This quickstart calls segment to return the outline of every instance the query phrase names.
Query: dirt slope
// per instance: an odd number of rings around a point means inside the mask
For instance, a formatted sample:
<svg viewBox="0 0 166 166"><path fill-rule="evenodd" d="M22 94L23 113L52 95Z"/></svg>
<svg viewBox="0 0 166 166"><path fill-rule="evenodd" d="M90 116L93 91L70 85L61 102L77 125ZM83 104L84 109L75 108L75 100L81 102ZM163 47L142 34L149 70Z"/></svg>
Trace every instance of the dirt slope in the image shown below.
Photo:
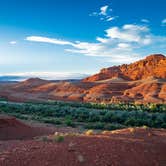
<svg viewBox="0 0 166 166"><path fill-rule="evenodd" d="M35 136L43 135L51 133L53 133L54 132L45 128L35 127L30 126L25 124L13 117L4 116L0 116L0 140L5 140L22 139L30 139L34 137Z"/></svg>

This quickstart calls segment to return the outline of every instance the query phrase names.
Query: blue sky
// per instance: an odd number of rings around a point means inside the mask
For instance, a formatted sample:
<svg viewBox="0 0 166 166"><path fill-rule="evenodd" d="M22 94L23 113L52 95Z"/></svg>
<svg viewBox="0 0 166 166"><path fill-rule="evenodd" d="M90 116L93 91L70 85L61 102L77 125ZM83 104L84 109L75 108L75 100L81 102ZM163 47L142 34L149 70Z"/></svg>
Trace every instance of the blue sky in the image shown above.
<svg viewBox="0 0 166 166"><path fill-rule="evenodd" d="M101 68L124 63L129 63L142 58L149 54L156 53L166 54L166 0L89 0L16 0L0 0L0 7L0 75L20 75L39 76L55 78L76 78L83 77L87 74L98 72Z"/></svg>

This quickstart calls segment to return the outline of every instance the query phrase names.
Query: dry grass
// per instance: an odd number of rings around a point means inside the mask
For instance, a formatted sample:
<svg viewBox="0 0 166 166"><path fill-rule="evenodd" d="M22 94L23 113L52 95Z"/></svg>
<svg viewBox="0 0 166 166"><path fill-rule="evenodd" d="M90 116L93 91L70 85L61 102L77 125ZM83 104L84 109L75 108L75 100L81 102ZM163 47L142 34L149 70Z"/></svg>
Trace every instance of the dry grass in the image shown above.
<svg viewBox="0 0 166 166"><path fill-rule="evenodd" d="M129 128L130 133L133 133L137 130L135 128Z"/></svg>
<svg viewBox="0 0 166 166"><path fill-rule="evenodd" d="M93 135L94 135L94 131L92 130L87 130L85 133L86 136Z"/></svg>
<svg viewBox="0 0 166 166"><path fill-rule="evenodd" d="M101 132L103 133L101 134L110 134L111 132L112 131L105 130Z"/></svg>

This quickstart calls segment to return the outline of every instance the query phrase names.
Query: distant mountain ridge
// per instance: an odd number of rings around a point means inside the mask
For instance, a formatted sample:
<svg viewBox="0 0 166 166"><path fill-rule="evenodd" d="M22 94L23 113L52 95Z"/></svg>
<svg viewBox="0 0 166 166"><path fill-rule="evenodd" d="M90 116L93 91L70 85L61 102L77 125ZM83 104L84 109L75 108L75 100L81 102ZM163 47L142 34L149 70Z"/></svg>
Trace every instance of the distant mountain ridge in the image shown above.
<svg viewBox="0 0 166 166"><path fill-rule="evenodd" d="M132 102L143 103L166 103L166 57L161 54L155 54L148 56L144 59L133 63L128 65L124 64L124 65L110 67L108 68L102 69L99 73L79 81L50 81L37 78L31 78L25 81L17 83L2 85L0 85L0 97L3 97L13 101L37 101L53 100L74 101L104 103Z"/></svg>
<svg viewBox="0 0 166 166"><path fill-rule="evenodd" d="M164 78L166 78L166 58L164 55L160 54L155 54L148 56L144 59L133 63L128 65L126 64L121 65L119 66L115 66L107 68L102 69L99 73L89 77L83 79L83 82L92 82L96 81L103 80L115 77L119 77L124 79L127 80L136 80L145 79L149 77Z"/></svg>

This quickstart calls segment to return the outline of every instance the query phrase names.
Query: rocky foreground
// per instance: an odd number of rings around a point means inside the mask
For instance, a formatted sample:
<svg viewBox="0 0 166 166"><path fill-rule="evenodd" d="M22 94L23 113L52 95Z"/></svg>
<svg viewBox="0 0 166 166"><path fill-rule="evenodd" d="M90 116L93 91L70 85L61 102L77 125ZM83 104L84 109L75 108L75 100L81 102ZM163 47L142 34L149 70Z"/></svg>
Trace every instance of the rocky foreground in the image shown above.
<svg viewBox="0 0 166 166"><path fill-rule="evenodd" d="M0 136L3 135L4 137L5 130L3 130L8 128L8 134L14 136L9 140L7 136L0 140L0 166L34 166L38 165L43 166L82 166L80 165L89 166L132 166L130 165L139 166L162 166L166 165L166 130L162 129L151 129L146 127L138 128L131 128L119 130L112 131L106 131L99 134L88 133L84 134L64 134L64 139L60 141L54 139L55 134L57 134L56 129L54 129L54 135L52 128L51 130L44 128L44 132L35 132L38 137L34 139L35 136L33 132L35 129L35 127L29 126L26 125L16 119L6 118L1 117L0 122ZM20 132L24 133L24 137L22 139L18 139L18 135ZM26 129L30 127L33 129L31 135L29 131ZM50 139L44 139L43 134L48 136L46 137ZM15 133L10 132L15 129ZM27 138L26 135L27 130L28 131ZM17 129L21 129L22 127L22 131Z"/></svg>

